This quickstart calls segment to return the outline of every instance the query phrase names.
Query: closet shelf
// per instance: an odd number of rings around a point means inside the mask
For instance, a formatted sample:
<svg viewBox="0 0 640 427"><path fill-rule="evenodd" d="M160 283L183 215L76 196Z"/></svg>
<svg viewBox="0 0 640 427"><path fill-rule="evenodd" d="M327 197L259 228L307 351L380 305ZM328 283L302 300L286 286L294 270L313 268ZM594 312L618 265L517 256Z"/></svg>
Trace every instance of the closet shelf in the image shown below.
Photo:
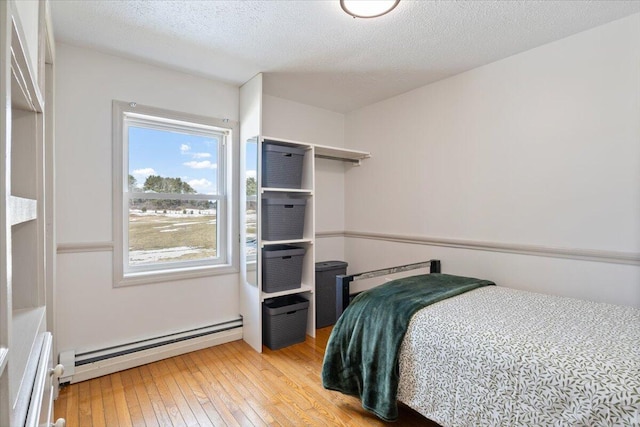
<svg viewBox="0 0 640 427"><path fill-rule="evenodd" d="M29 308L13 310L12 319L12 328L15 334L12 336L14 349L11 351L24 352L18 360L26 361L29 353L32 348L32 345L44 320L45 314L45 307L36 307L34 308Z"/></svg>
<svg viewBox="0 0 640 427"><path fill-rule="evenodd" d="M11 374L12 389L17 393L11 397L16 400L15 406L17 412L26 414L26 409L28 406L30 391L25 394L21 391L23 383L26 389L28 384L32 383L32 379L35 375L34 367L37 366L38 353L36 343L38 339L39 332L44 330L45 314L45 307L32 308L13 310L12 323L12 331L13 329L11 352L11 362L8 366ZM18 405L22 410L17 410Z"/></svg>
<svg viewBox="0 0 640 427"><path fill-rule="evenodd" d="M31 221L37 218L37 200L13 196L9 196L9 211L8 213L11 226Z"/></svg>
<svg viewBox="0 0 640 427"><path fill-rule="evenodd" d="M314 147L315 158L322 158L350 162L360 166L361 161L371 157L370 153L362 151L339 147L328 146L324 145L303 143L295 141L277 137L263 136L263 139L273 141L279 144L286 144L294 147L305 148Z"/></svg>
<svg viewBox="0 0 640 427"><path fill-rule="evenodd" d="M12 107L21 110L42 112L44 109L44 101L33 70L29 63L26 46L24 42L25 38L23 31L18 21L12 19L11 71L12 77L11 91L12 101Z"/></svg>
<svg viewBox="0 0 640 427"><path fill-rule="evenodd" d="M44 331L45 313L45 307L13 310L13 328L10 370L10 379L16 392L14 398L14 415L15 419L22 422L26 419L31 398L31 390L36 376L43 336L39 333Z"/></svg>
<svg viewBox="0 0 640 427"><path fill-rule="evenodd" d="M313 239L306 239L301 239L284 240L276 241L270 241L262 240L261 243L261 247L272 245L292 244L296 244L303 243L313 244Z"/></svg>
<svg viewBox="0 0 640 427"><path fill-rule="evenodd" d="M263 135L262 140L265 141L271 141L280 145L287 145L293 147L305 149L311 149L312 144L305 143L288 139L276 137L267 136Z"/></svg>
<svg viewBox="0 0 640 427"><path fill-rule="evenodd" d="M263 187L261 190L262 193L273 192L273 193L277 192L288 193L294 193L307 194L312 195L312 190L308 189L297 189L283 188Z"/></svg>
<svg viewBox="0 0 640 427"><path fill-rule="evenodd" d="M277 297L302 293L307 292L313 292L313 288L310 285L302 284L300 288L296 288L283 291L275 292L271 293L261 292L261 302L267 299Z"/></svg>
<svg viewBox="0 0 640 427"><path fill-rule="evenodd" d="M319 145L314 145L315 153L315 157L349 162L360 165L361 161L371 157L370 153L362 151L343 148L334 147Z"/></svg>

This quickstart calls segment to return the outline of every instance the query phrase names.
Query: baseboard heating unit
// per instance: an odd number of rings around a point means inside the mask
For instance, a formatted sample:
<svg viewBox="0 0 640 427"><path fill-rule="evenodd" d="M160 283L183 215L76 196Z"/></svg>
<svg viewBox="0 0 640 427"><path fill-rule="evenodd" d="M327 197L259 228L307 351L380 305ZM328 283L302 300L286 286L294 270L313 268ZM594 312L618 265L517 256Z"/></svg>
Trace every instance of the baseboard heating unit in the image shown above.
<svg viewBox="0 0 640 427"><path fill-rule="evenodd" d="M237 340L242 339L242 319L238 318L230 321L208 326L137 341L111 347L79 353L72 351L65 351L60 353L60 363L65 363L65 373L60 379L61 384L79 382L182 354Z"/></svg>

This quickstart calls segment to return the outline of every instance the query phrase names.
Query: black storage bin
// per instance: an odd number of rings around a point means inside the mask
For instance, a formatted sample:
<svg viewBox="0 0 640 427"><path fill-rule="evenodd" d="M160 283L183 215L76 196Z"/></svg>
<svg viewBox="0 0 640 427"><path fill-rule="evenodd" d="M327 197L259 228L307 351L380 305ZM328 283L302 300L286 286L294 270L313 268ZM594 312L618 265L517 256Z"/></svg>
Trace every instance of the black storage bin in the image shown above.
<svg viewBox="0 0 640 427"><path fill-rule="evenodd" d="M263 343L270 349L275 350L305 341L309 301L298 295L289 295L281 297L275 298L265 300L263 304Z"/></svg>
<svg viewBox="0 0 640 427"><path fill-rule="evenodd" d="M262 187L282 188L301 189L303 162L305 149L284 145L280 145L266 140L263 144L262 167Z"/></svg>
<svg viewBox="0 0 640 427"><path fill-rule="evenodd" d="M268 293L298 288L301 287L301 282L303 262L305 251L306 249L288 245L272 245L265 246L262 252L262 285L263 291Z"/></svg>
<svg viewBox="0 0 640 427"><path fill-rule="evenodd" d="M262 217L262 239L271 241L300 239L303 238L306 202L306 199L286 198L263 198L261 211Z"/></svg>
<svg viewBox="0 0 640 427"><path fill-rule="evenodd" d="M346 275L348 263L341 261L326 261L324 262L316 262L315 267L316 295L316 328L320 328L332 325L336 322L336 300L337 296L336 285L336 275Z"/></svg>

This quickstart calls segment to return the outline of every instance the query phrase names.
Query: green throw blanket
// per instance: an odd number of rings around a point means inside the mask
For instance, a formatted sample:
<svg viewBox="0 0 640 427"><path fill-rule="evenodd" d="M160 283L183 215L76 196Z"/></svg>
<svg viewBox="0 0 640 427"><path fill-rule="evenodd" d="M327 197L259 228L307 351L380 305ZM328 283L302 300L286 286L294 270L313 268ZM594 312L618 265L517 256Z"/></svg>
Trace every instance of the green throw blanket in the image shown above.
<svg viewBox="0 0 640 427"><path fill-rule="evenodd" d="M324 358L322 374L323 386L328 389L359 397L364 408L371 411L384 420L392 421L398 418L397 391L399 379L398 352L411 318L419 310L428 305L480 287L495 284L489 281L443 274L427 274L398 279L359 294L347 308L335 325L327 345Z"/></svg>

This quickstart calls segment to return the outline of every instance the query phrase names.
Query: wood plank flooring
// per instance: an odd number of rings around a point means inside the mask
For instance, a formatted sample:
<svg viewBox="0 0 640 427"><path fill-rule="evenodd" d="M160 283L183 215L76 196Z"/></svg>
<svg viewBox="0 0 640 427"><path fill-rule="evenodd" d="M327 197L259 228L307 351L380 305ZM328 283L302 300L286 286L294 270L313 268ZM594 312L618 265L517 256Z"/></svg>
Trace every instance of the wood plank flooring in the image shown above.
<svg viewBox="0 0 640 427"><path fill-rule="evenodd" d="M67 427L209 426L382 426L387 424L363 409L358 399L326 390L322 387L320 377L324 351L332 327L318 330L316 339L307 337L306 342L275 351L265 348L261 355L241 341L224 344L64 387L55 403L55 419L61 417L67 419ZM392 424L398 426L438 426L401 404L399 420Z"/></svg>

